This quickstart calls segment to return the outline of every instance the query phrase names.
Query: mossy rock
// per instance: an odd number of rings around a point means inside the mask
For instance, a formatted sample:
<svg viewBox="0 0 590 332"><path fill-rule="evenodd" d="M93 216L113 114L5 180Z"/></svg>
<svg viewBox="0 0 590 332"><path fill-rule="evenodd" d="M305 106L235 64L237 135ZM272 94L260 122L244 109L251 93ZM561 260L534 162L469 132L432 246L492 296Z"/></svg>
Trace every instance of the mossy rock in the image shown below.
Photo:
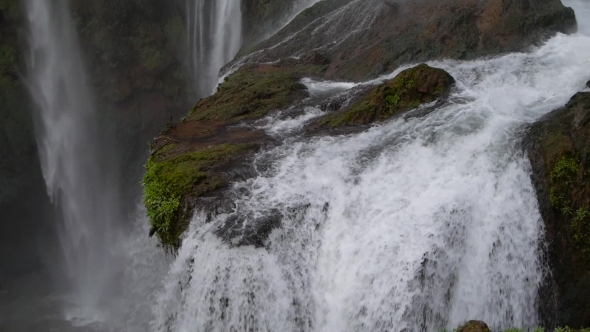
<svg viewBox="0 0 590 332"><path fill-rule="evenodd" d="M281 64L273 65L257 65L253 64L244 66L226 78L213 96L200 100L191 111L188 118L194 120L209 120L236 121L264 117L269 111L288 107L295 102L308 96L307 88L300 81L303 76L316 76L325 68L321 66L285 66Z"/></svg>
<svg viewBox="0 0 590 332"><path fill-rule="evenodd" d="M590 305L587 300L590 296L590 92L577 93L563 108L550 113L532 126L525 140L525 144L533 171L532 178L536 190L541 212L545 225L545 232L549 248L549 262L553 272L548 283L556 285L557 291L552 290L547 292L556 296L542 295L542 306L546 312L541 316L556 315L548 319L558 325L566 325L576 328L590 325Z"/></svg>
<svg viewBox="0 0 590 332"><path fill-rule="evenodd" d="M335 128L344 126L363 125L385 120L417 107L422 104L432 102L447 95L456 80L444 70L432 67L422 64L403 71L394 78L383 83L372 89L357 101L345 109L318 119L317 124L321 127Z"/></svg>
<svg viewBox="0 0 590 332"><path fill-rule="evenodd" d="M219 169L229 164L258 146L250 144L221 144L198 150L187 152L179 145L173 143L166 145L148 159L146 166L146 172L142 181L144 192L144 202L153 230L165 247L175 249L179 247L181 234L186 230L192 211L189 206L192 199L228 184L229 180Z"/></svg>
<svg viewBox="0 0 590 332"><path fill-rule="evenodd" d="M457 332L490 332L489 328L485 322L473 320L466 323L462 326L457 329Z"/></svg>

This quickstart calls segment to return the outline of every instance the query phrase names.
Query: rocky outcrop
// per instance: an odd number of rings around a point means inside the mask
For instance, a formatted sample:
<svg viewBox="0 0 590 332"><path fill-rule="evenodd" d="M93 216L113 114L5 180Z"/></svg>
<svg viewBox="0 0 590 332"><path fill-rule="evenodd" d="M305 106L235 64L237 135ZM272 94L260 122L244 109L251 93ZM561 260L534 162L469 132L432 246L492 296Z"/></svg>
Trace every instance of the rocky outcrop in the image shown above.
<svg viewBox="0 0 590 332"><path fill-rule="evenodd" d="M541 314L547 326L566 325L577 328L590 325L590 240L590 93L582 92L575 95L564 107L550 113L531 127L525 141L525 146L532 165L532 176L545 226L546 238L548 245L548 259L552 273L547 277L547 281L541 293Z"/></svg>
<svg viewBox="0 0 590 332"><path fill-rule="evenodd" d="M189 218L195 209L201 209L211 213L227 212L231 206L231 198L224 193L230 182L245 179L253 176L254 172L246 162L258 148L273 142L263 131L235 125L239 121L253 121L266 115L271 111L284 108L308 96L307 89L300 81L302 77L323 71L321 66L298 66L294 63L283 62L275 65L247 65L228 77L213 96L200 100L183 121L173 125L163 132L153 141L151 155L146 165L146 173L143 179L144 200L152 226L152 230L167 248L177 248L180 243L179 237L188 225Z"/></svg>
<svg viewBox="0 0 590 332"><path fill-rule="evenodd" d="M446 57L462 59L523 49L558 31L566 31L575 27L574 11L562 6L559 0L462 0L440 1L426 0L406 2L375 0L323 0L299 15L278 33L257 46L256 50L226 67L235 69L245 62L274 63L265 65L247 64L226 79L215 95L199 101L185 120L169 127L155 139L143 182L144 197L154 232L165 246L175 248L180 244L179 236L187 228L189 215L197 208L214 214L231 208L231 196L227 190L230 182L247 178L254 175L248 168L248 159L262 146L275 143L263 131L248 129L251 123L279 109L284 109L308 95L299 81L302 77L330 78L359 80L375 76L407 63ZM325 107L331 113L307 126L307 131L317 135L362 130L363 126L399 115L423 103L443 100L454 80L444 71L422 65L402 73L396 78L373 88L363 88L357 91L353 101L345 105L336 101ZM283 10L264 1L243 0L246 16L274 17ZM262 230L255 230L266 234L277 224L271 215ZM244 243L262 244L262 235Z"/></svg>
<svg viewBox="0 0 590 332"><path fill-rule="evenodd" d="M200 100L185 119L162 132L153 142L152 153L146 165L146 173L143 180L144 200L152 226L152 230L166 247L177 248L180 244L180 236L187 227L189 218L195 210L203 210L211 214L231 212L233 196L226 191L230 182L243 180L257 175L247 161L261 147L276 143L261 130L252 129L248 124L269 114L274 111L284 109L308 97L307 89L300 81L302 77L321 76L325 69L325 65L308 66L291 59L273 65L247 65L228 77L213 96ZM402 72L395 78L371 89L360 91L358 100L349 107L338 110L316 121L312 126L329 128L345 126L354 130L375 121L381 121L446 95L455 80L444 70L433 68L423 64ZM278 226L280 218L272 214L251 224L257 225L241 238L239 244L252 244L260 246L273 228ZM238 222L229 220L217 233L224 238L235 238L233 224ZM234 125L241 121L241 126Z"/></svg>
<svg viewBox="0 0 590 332"><path fill-rule="evenodd" d="M335 79L364 80L392 70L404 63L430 60L440 58L471 59L482 56L523 50L556 32L569 32L576 28L575 14L571 8L565 8L559 0L460 0L438 1L427 0L411 1L354 0L324 0L303 12L282 30L258 46L255 53L247 57L244 61L267 62L318 51L322 52L331 64L325 74L326 78Z"/></svg>
<svg viewBox="0 0 590 332"><path fill-rule="evenodd" d="M442 69L433 68L425 64L417 66L403 71L392 79L384 82L365 93L361 98L349 106L320 118L312 124L310 128L337 128L345 126L364 125L385 120L426 103L430 103L449 94L451 86L455 82L454 78Z"/></svg>

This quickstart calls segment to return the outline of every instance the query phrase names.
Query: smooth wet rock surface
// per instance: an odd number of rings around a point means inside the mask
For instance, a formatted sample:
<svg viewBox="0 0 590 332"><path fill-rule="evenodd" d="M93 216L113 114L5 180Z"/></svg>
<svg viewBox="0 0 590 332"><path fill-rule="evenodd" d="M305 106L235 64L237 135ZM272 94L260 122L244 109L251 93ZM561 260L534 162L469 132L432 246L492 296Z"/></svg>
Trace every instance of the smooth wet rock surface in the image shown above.
<svg viewBox="0 0 590 332"><path fill-rule="evenodd" d="M260 44L252 55L246 58L248 62L269 62L294 56L301 57L320 49L331 64L324 76L331 79L364 80L388 72L405 63L423 61L440 58L471 59L481 56L523 50L557 32L570 32L576 30L576 22L573 10L563 6L559 0L537 0L529 1L507 0L488 0L480 1L468 0L395 2L379 0L324 0L303 12L278 33Z"/></svg>

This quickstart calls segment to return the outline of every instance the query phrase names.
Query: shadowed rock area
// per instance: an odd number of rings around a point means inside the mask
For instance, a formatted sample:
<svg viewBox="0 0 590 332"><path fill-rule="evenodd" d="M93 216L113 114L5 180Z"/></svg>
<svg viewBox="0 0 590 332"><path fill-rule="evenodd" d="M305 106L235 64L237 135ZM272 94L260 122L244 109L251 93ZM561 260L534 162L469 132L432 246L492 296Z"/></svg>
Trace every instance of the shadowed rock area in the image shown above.
<svg viewBox="0 0 590 332"><path fill-rule="evenodd" d="M567 325L576 328L590 325L590 244L590 92L579 92L564 107L550 113L532 126L525 140L525 146L532 165L532 176L546 230L546 239L549 247L547 253L552 273L549 275L541 293L541 316L547 326L551 327Z"/></svg>
<svg viewBox="0 0 590 332"><path fill-rule="evenodd" d="M321 52L329 59L330 65L324 76L331 79L364 80L392 70L404 63L424 61L440 58L471 59L482 56L523 50L557 32L570 32L576 30L576 22L573 10L563 6L559 0L454 0L442 1L324 0L303 12L282 30L256 47L256 51L239 61L256 62L268 62L295 56L299 57L311 52Z"/></svg>

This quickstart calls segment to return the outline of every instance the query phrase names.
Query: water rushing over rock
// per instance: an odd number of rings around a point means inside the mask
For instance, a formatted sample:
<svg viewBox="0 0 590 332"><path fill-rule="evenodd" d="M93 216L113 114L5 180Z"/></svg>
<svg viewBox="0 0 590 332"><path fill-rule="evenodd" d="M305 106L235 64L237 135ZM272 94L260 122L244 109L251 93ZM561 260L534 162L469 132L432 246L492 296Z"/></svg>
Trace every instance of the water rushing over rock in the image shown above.
<svg viewBox="0 0 590 332"><path fill-rule="evenodd" d="M400 10L398 1L322 0L313 10L332 4L343 5L307 22L292 32L284 30L243 61L284 61L244 67L219 88L225 92L199 102L194 113L176 127L187 145L165 134L158 135L158 151L179 157L167 165L175 185L203 187L195 196L213 205L212 210L196 212L169 267L154 239L147 238L149 224L140 208L131 232L120 227L116 161L109 152L115 147L91 93L65 0L49 1L26 0L29 29L28 83L38 105L38 143L48 190L61 214L60 227L64 272L70 285L66 318L83 331L433 331L455 328L470 319L484 320L493 331L513 327L532 328L541 322L538 312L539 288L549 268L541 256L544 228L530 175L530 165L520 146L525 127L563 104L589 80L590 34L587 15L590 6L582 0L568 0L580 16L580 33L568 36L560 34L526 53L514 53L473 61L446 60L426 62L430 66L446 70L457 82L443 98L395 118L384 117L358 130L309 133L306 125L357 100L359 95L413 66L406 64L374 80L362 83L331 82L323 79L341 57L372 59L350 49L378 22L385 22L389 13ZM242 43L241 1L187 0L188 42L195 93L205 96L214 92L219 69L235 55ZM362 77L373 77L388 70L383 66ZM178 205L182 197L172 190L173 198L168 201ZM216 197L199 196L211 188ZM226 203L223 209L214 205L217 198ZM236 148L220 142L248 145ZM171 225L164 217L163 232ZM292 2L309 5L315 0Z"/></svg>
<svg viewBox="0 0 590 332"><path fill-rule="evenodd" d="M509 54L487 60L429 62L431 66L445 69L458 81L448 103L430 114L394 120L358 134L329 137L305 137L295 127L323 113L309 107L305 115L292 118L268 117L267 133L284 139L283 145L259 153L254 164L260 170L257 177L234 185L236 211L209 219L197 212L155 307L156 319L152 327L158 331L175 330L348 331L387 330L432 331L455 327L472 318L483 319L495 330L517 326L530 329L538 324L538 290L547 268L540 256L543 239L543 226L530 176L530 166L520 147L524 126L563 104L587 82L590 37L582 34L567 36L560 34L530 53ZM261 247L241 246L239 234L271 219L278 224ZM233 224L232 238L221 238L216 234L229 222Z"/></svg>

